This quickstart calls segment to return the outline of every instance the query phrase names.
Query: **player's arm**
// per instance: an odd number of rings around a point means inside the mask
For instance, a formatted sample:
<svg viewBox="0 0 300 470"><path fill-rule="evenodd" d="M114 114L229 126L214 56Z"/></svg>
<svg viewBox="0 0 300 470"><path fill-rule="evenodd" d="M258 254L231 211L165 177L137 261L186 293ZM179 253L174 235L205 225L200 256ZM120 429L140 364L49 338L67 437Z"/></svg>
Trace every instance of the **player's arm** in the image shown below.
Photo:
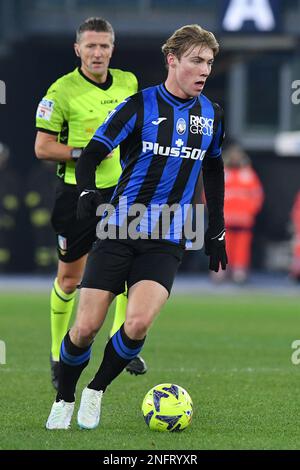
<svg viewBox="0 0 300 470"><path fill-rule="evenodd" d="M38 131L36 135L35 144L35 154L38 159L43 160L58 162L69 161L74 158L71 153L73 147L57 142L57 135L41 131Z"/></svg>
<svg viewBox="0 0 300 470"><path fill-rule="evenodd" d="M96 140L92 139L83 151L75 170L76 175L77 187L80 193L83 191L96 190L95 175L97 166L102 162L111 151L105 144Z"/></svg>
<svg viewBox="0 0 300 470"><path fill-rule="evenodd" d="M82 153L75 170L76 174L77 187L80 193L77 210L77 218L82 219L95 215L95 210L101 202L101 198L96 188L95 178L96 168L106 157L116 147L133 131L136 125L136 112L137 114L136 104L134 99L129 98L119 105L110 115L106 120L103 125L99 127L92 139Z"/></svg>
<svg viewBox="0 0 300 470"><path fill-rule="evenodd" d="M210 228L214 235L217 235L223 231L225 223L224 222L224 166L222 157L221 156L217 158L205 158L203 164L203 181L205 196L208 212L208 223Z"/></svg>
<svg viewBox="0 0 300 470"><path fill-rule="evenodd" d="M76 175L77 187L79 191L79 197L77 207L77 219L82 220L95 216L97 208L103 201L102 200L101 192L97 190L95 182L95 174L97 166L103 161L110 152L110 150L102 143L92 139L84 150L81 157L80 157L76 167Z"/></svg>
<svg viewBox="0 0 300 470"><path fill-rule="evenodd" d="M209 269L218 272L220 263L223 270L226 269L227 259L225 244L224 200L224 165L221 153L221 148L224 135L224 119L222 109L218 106L215 107L215 117L216 125L213 139L203 162L203 182L208 213L208 228L205 234L205 252L210 258Z"/></svg>

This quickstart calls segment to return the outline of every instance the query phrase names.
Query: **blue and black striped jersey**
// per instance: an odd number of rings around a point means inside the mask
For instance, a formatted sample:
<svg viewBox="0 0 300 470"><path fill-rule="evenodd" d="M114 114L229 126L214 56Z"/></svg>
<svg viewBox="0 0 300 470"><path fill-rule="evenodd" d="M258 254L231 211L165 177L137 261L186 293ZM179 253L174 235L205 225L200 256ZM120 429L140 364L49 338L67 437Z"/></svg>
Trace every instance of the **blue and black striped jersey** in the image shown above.
<svg viewBox="0 0 300 470"><path fill-rule="evenodd" d="M126 208L138 203L152 208L165 204L169 206L177 203L182 209L186 205L191 203L202 164L204 158L217 158L221 156L221 147L224 133L223 112L220 107L201 94L193 99L183 100L169 93L163 84L146 89L128 98L112 111L104 123L96 132L92 139L107 147L107 152L111 152L116 146L120 144L122 172L111 202L116 210L116 218L113 223L118 224L120 213L120 200L126 200ZM174 242L180 241L180 237L176 235L174 227L171 227L170 240ZM140 230L143 231L143 219L140 224ZM146 227L148 221L144 220Z"/></svg>

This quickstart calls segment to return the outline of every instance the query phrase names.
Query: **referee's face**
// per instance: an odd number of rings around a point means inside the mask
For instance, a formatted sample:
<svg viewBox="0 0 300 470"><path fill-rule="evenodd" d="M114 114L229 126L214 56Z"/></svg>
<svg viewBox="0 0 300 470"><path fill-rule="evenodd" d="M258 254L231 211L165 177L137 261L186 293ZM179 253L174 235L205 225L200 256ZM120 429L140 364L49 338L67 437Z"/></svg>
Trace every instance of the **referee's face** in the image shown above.
<svg viewBox="0 0 300 470"><path fill-rule="evenodd" d="M82 33L79 43L75 43L75 52L80 58L82 71L90 78L96 78L98 81L105 82L110 61L114 47L111 33L106 32L86 31Z"/></svg>
<svg viewBox="0 0 300 470"><path fill-rule="evenodd" d="M214 57L213 50L205 46L197 46L187 51L179 60L175 55L169 64L169 71L173 78L174 87L177 89L177 97L186 98L195 97L201 93L205 85L207 79L211 72Z"/></svg>

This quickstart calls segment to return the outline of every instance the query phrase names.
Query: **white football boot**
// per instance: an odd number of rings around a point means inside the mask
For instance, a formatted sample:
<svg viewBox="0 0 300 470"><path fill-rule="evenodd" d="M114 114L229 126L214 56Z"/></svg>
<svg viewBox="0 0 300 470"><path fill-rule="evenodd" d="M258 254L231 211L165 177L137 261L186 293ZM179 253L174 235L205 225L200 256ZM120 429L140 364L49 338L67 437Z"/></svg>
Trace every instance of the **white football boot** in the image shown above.
<svg viewBox="0 0 300 470"><path fill-rule="evenodd" d="M77 418L77 422L80 428L85 429L93 429L97 427L99 423L100 419L101 407L101 402L103 394L103 391L99 391L91 389L85 387L82 393L80 405L78 412Z"/></svg>
<svg viewBox="0 0 300 470"><path fill-rule="evenodd" d="M63 400L53 403L50 414L46 423L46 428L51 430L56 429L67 429L70 427L71 419L73 414L75 402L66 402Z"/></svg>

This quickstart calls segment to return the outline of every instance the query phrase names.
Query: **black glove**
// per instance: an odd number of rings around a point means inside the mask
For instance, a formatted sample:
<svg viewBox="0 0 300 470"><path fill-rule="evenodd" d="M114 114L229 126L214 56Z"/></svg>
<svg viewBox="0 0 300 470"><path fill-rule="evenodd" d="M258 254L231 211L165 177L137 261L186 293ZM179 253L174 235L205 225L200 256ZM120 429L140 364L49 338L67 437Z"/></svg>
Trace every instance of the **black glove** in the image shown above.
<svg viewBox="0 0 300 470"><path fill-rule="evenodd" d="M81 220L94 217L96 216L96 211L99 205L103 202L103 198L101 194L98 190L83 190L80 195L77 204L77 220Z"/></svg>
<svg viewBox="0 0 300 470"><path fill-rule="evenodd" d="M211 270L217 272L219 271L219 265L221 264L222 269L225 270L227 265L228 261L225 244L225 229L215 235L209 227L205 234L204 242L205 244L205 254L210 257L209 268Z"/></svg>

